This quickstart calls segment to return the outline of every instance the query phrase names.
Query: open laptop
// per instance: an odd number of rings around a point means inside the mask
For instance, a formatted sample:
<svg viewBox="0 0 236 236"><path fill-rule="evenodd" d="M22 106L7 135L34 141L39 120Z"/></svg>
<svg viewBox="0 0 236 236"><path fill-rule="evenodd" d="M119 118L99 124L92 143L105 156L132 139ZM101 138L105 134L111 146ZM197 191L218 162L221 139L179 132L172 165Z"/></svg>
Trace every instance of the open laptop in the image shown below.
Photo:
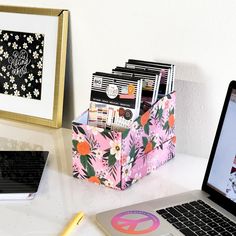
<svg viewBox="0 0 236 236"><path fill-rule="evenodd" d="M39 186L45 167L48 155L48 151L0 151L0 200L9 200L30 199L34 198Z"/></svg>
<svg viewBox="0 0 236 236"><path fill-rule="evenodd" d="M236 235L236 81L232 81L229 86L218 126L206 171L202 186L202 190L198 190L154 200L105 212L96 215L97 222L106 233L108 235L118 236L131 235L145 235L149 236L172 235L178 236L183 235L190 236L213 235L211 236L221 235L225 236L230 235Z"/></svg>

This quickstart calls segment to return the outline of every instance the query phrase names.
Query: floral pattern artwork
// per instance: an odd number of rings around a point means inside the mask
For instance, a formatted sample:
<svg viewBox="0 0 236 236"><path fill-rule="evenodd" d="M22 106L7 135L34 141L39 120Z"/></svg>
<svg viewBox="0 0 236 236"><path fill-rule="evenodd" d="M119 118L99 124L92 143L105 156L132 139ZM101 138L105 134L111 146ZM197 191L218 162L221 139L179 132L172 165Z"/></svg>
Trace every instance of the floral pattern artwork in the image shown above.
<svg viewBox="0 0 236 236"><path fill-rule="evenodd" d="M44 35L37 33L29 33L10 31L4 30L0 30L0 93L8 95L40 100L41 98L42 83L43 63Z"/></svg>
<svg viewBox="0 0 236 236"><path fill-rule="evenodd" d="M80 123L73 122L72 126L73 130L72 134L73 172L74 177L82 179L86 179L90 182L102 184L115 189L125 189L169 160L175 156L175 147L176 143L175 128L175 99L176 93L174 92L161 99L155 104L145 113L134 121L131 127L122 132L110 131Z"/></svg>

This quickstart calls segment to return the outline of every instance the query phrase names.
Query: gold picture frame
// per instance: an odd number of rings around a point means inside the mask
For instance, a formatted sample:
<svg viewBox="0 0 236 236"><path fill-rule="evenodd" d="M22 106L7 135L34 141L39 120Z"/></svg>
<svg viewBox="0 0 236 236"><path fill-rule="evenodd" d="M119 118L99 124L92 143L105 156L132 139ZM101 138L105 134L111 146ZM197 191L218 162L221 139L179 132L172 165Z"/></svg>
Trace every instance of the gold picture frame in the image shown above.
<svg viewBox="0 0 236 236"><path fill-rule="evenodd" d="M29 92L27 97L18 91L11 94L8 92L12 85L11 83L5 83L2 76L2 86L0 82L0 107L0 118L4 118L57 128L61 128L62 124L64 89L66 57L68 26L68 10L39 8L7 6L0 6L0 21L3 17L5 24L0 25L0 32L4 28L3 32L9 28L11 28L9 32L13 32L12 36L19 38L15 33L27 32L24 36L28 41L27 33L30 32L34 32L35 35L42 32L29 31L26 30L28 29L36 27L43 29L47 32L56 32L51 37L50 33L41 34L43 35L42 47L45 47L41 51L42 55L41 60L43 63L43 67L41 70L41 80L36 80L37 83L41 83L41 99L26 99L31 97L31 93L37 95L37 93ZM3 54L3 55L8 56L7 60L0 55L0 68L4 67L4 71L8 67L12 69L14 65L9 58L11 53ZM7 23L8 16L22 29L16 31L16 25L12 26ZM11 62L13 66L1 66L1 57L8 63ZM46 91L43 91L43 84L47 80L51 81ZM27 62L25 62L25 67L29 67L28 63L34 61L27 58ZM15 46L14 49L10 48L10 50L15 50L13 53L20 55ZM0 39L0 50L1 48L1 42L6 44L4 40L8 37ZM52 61L54 63L47 63L54 65L53 68L44 63ZM25 71L24 80L28 82L29 80ZM10 70L7 73L14 72L16 76L19 76L16 71ZM55 75L56 76L46 76L47 73ZM21 88L25 90L25 85L21 84ZM19 105L23 111L23 107L25 111L21 113ZM46 45L47 43L51 45L56 45L51 47ZM6 90L3 89L3 81L5 86ZM41 116L40 110L45 114ZM36 68L35 64L30 66ZM32 87L30 82L27 85ZM47 71L43 69L47 66ZM51 105L46 106L47 102ZM25 25L19 22L25 22ZM8 45L14 45L9 42ZM56 42L52 43L55 38ZM51 21L47 24L47 20ZM52 54L50 50L54 50ZM31 76L30 80L35 76ZM6 102L2 101L6 98ZM20 104L17 106L18 100ZM31 52L30 57L33 52L29 50ZM46 78L43 77L44 73ZM30 104L28 108L26 107Z"/></svg>

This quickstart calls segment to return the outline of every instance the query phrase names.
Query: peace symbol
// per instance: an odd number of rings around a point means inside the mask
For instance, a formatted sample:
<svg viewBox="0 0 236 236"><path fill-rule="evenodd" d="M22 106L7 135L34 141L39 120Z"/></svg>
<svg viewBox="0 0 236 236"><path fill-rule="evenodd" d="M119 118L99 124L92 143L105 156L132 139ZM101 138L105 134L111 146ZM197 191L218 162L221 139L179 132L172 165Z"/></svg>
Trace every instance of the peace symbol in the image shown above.
<svg viewBox="0 0 236 236"><path fill-rule="evenodd" d="M133 211L129 211L123 212L118 214L113 217L111 223L114 229L123 233L130 234L143 234L151 232L155 230L160 226L160 222L158 218L154 215L148 212L135 210L131 210Z"/></svg>

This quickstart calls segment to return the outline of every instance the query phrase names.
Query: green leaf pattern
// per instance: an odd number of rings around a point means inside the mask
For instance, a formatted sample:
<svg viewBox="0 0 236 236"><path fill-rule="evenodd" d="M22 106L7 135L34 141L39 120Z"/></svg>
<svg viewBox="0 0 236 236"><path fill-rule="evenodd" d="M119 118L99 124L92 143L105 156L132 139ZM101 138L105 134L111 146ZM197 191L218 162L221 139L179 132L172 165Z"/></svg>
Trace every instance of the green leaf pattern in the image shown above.
<svg viewBox="0 0 236 236"><path fill-rule="evenodd" d="M73 123L72 136L73 174L76 178L91 180L115 189L124 189L136 182L143 176L150 173L150 169L155 169L161 164L174 157L175 149L175 143L172 142L172 138L175 134L175 127L170 127L168 121L169 117L175 113L175 92L159 100L150 110L150 117L144 121L147 124L141 125L141 117L138 117L130 128L122 132L102 130L82 124ZM77 145L81 143L84 145ZM81 146L84 148L77 148ZM155 155L150 153L157 153ZM82 155L79 151L83 153Z"/></svg>

